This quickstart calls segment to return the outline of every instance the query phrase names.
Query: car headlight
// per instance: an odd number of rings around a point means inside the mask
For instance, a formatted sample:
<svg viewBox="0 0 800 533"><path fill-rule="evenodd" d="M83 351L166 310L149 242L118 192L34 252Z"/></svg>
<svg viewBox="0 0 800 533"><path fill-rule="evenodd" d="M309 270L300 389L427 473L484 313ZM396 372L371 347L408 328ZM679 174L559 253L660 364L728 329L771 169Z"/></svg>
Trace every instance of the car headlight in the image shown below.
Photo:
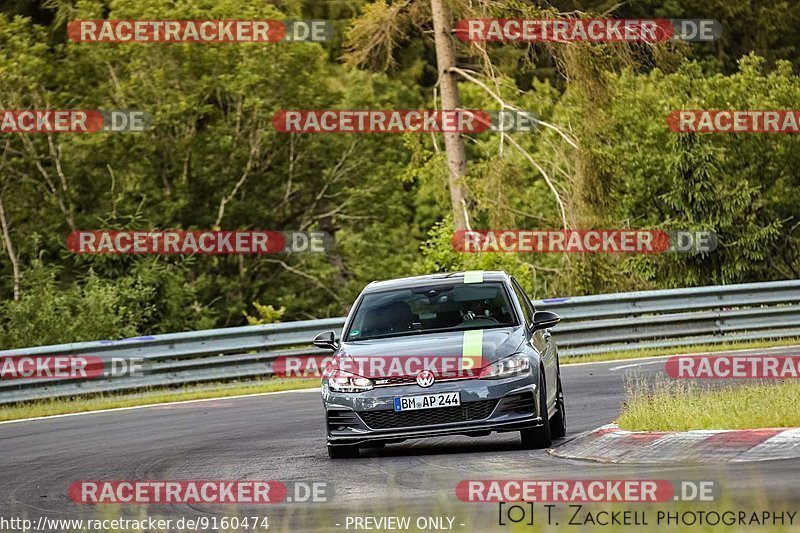
<svg viewBox="0 0 800 533"><path fill-rule="evenodd" d="M348 372L340 370L333 370L326 376L328 384L333 391L340 392L363 392L373 389L373 383L370 379Z"/></svg>
<svg viewBox="0 0 800 533"><path fill-rule="evenodd" d="M497 361L483 368L479 377L482 379L498 379L523 374L528 372L530 368L530 360L526 354L520 353L505 358Z"/></svg>

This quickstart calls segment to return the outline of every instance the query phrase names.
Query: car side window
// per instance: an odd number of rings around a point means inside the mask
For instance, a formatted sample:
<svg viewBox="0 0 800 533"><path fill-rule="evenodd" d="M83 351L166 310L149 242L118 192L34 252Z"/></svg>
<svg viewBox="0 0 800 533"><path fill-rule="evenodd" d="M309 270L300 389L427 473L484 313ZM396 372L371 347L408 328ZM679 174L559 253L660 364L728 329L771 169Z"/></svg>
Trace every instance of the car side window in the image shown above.
<svg viewBox="0 0 800 533"><path fill-rule="evenodd" d="M524 296L525 296L525 300L530 309L532 314L535 314L536 310L534 305L532 301L525 292L520 285L520 289Z"/></svg>
<svg viewBox="0 0 800 533"><path fill-rule="evenodd" d="M526 323L529 327L533 322L533 314L532 307L529 302L526 295L519 285L517 281L513 278L511 278L512 283L512 287L518 300L519 300Z"/></svg>

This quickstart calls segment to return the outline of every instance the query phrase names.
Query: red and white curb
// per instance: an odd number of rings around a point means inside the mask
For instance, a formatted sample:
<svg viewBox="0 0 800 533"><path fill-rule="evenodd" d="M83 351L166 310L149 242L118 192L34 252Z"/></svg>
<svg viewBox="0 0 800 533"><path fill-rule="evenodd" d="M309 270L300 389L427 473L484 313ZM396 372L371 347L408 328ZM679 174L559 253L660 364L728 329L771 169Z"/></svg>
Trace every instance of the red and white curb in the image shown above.
<svg viewBox="0 0 800 533"><path fill-rule="evenodd" d="M548 453L563 458L590 460L611 463L642 463L649 464L681 462L686 463L696 462L709 463L745 462L800 458L800 428L777 428L734 430L696 430L684 432L635 432L622 430L615 424L609 424L580 436Z"/></svg>

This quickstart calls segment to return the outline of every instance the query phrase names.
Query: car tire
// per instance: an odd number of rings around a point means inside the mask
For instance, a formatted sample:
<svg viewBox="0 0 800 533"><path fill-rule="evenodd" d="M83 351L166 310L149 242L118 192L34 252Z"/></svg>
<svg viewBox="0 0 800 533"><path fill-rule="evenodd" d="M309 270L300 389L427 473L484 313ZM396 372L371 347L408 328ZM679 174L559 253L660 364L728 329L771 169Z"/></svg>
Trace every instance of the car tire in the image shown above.
<svg viewBox="0 0 800 533"><path fill-rule="evenodd" d="M556 439L565 437L567 432L566 415L563 392L560 375L559 373L557 381L557 391L556 402L557 412L550 420L551 437Z"/></svg>
<svg viewBox="0 0 800 533"><path fill-rule="evenodd" d="M520 431L522 444L525 449L542 449L550 447L552 443L551 428L548 418L548 413L546 401L546 392L544 376L544 372L540 370L539 389L539 404L541 407L543 422L541 426L525 429Z"/></svg>
<svg viewBox="0 0 800 533"><path fill-rule="evenodd" d="M355 458L359 457L359 445L328 445L327 448L329 457L333 459L342 459Z"/></svg>

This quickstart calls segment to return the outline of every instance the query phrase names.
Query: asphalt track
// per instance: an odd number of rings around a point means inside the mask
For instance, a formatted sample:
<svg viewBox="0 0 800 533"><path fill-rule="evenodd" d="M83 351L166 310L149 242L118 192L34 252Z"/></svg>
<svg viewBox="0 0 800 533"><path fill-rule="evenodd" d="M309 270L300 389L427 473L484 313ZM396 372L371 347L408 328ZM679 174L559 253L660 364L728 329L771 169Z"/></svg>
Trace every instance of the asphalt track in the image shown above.
<svg viewBox="0 0 800 533"><path fill-rule="evenodd" d="M363 451L360 459L330 461L324 446L323 414L318 390L188 403L0 424L0 517L51 518L152 515L174 517L269 515L272 530L344 530L346 516L399 514L455 516L454 531L498 529L495 504L462 503L456 499L454 488L461 479L519 479L612 478L716 480L724 487L723 500L758 511L767 504L794 510L800 507L800 465L797 461L767 461L743 464L690 466L684 465L616 465L566 460L520 448L516 432L477 438L453 437L411 441ZM91 479L144 480L205 479L241 479L290 481L325 481L333 487L334 497L331 503L308 505L289 504L232 509L225 506L156 505L149 508L78 505L68 498L67 489L73 481ZM553 442L555 448L578 434L614 420L624 399L624 376L632 371L649 378L663 371L663 357L639 360L562 366L569 427L568 438ZM769 350L772 355L795 353L797 349Z"/></svg>

